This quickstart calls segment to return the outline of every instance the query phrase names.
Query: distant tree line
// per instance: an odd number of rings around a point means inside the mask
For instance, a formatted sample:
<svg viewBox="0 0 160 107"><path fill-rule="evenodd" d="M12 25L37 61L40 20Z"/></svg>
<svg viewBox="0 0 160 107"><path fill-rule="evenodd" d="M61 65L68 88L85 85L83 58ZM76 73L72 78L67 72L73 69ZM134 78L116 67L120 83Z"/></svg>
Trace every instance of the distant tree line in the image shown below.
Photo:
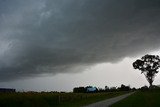
<svg viewBox="0 0 160 107"><path fill-rule="evenodd" d="M100 92L108 92L121 91L127 91L136 90L136 88L132 88L129 86L127 86L123 84L122 83L120 87L110 87L110 88L107 86L105 86L105 89L100 88L99 91Z"/></svg>
<svg viewBox="0 0 160 107"><path fill-rule="evenodd" d="M136 87L131 88L130 86L127 86L123 84L122 83L120 87L111 87L105 86L104 90L103 88L99 88L91 86L83 87L77 87L73 88L73 92L76 93L90 93L105 92L110 92L125 91L137 91L135 90L145 91L150 89L150 87L146 86L146 85L139 88L134 88ZM159 91L160 87L160 86L153 85L152 88L153 90L157 90L158 89Z"/></svg>
<svg viewBox="0 0 160 107"><path fill-rule="evenodd" d="M91 86L83 87L75 87L73 90L74 93L89 93L102 92L107 92L120 91L127 91L136 90L136 88L130 88L130 86L127 86L123 84L119 87L110 87L110 88L107 86L105 86L104 90L103 88L99 88Z"/></svg>

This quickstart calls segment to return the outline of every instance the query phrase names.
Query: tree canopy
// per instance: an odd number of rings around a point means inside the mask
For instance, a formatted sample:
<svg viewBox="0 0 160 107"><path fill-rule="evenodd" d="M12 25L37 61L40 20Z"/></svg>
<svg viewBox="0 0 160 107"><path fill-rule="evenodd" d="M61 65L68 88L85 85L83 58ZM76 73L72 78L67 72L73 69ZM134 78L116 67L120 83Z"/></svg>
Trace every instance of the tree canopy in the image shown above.
<svg viewBox="0 0 160 107"><path fill-rule="evenodd" d="M145 76L150 85L150 87L151 87L154 80L154 78L159 71L158 70L160 66L160 59L158 55L148 55L148 54L144 56L140 59L137 59L133 64L134 69L138 69L141 70L141 74L142 72Z"/></svg>

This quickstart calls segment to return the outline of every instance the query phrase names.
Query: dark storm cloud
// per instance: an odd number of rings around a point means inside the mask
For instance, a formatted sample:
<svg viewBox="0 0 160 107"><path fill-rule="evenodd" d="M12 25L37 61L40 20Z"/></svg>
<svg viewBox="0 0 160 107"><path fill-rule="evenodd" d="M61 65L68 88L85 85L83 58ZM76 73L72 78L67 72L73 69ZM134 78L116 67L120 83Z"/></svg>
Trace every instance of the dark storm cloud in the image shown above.
<svg viewBox="0 0 160 107"><path fill-rule="evenodd" d="M1 0L0 3L0 70L0 80L4 81L27 77L37 76L40 74L50 73L54 74L59 73L77 72L82 71L91 65L104 62L116 62L126 57L132 57L136 55L154 50L160 47L160 4L160 0L96 0L82 0L78 1L74 0L26 0L16 0L12 1L8 0Z"/></svg>

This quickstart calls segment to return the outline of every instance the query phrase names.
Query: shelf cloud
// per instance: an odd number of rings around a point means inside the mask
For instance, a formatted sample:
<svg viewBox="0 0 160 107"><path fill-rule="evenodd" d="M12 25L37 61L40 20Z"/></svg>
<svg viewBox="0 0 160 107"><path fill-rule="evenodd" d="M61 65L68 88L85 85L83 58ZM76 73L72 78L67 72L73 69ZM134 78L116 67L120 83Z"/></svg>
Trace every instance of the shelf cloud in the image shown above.
<svg viewBox="0 0 160 107"><path fill-rule="evenodd" d="M80 72L95 64L106 62L114 63L119 61L126 57L133 57L139 54L155 50L160 47L160 0L82 0L78 1L74 0L25 0L0 0L0 81L8 81L23 78L37 76L41 74L52 73L50 74L65 73L73 73Z"/></svg>

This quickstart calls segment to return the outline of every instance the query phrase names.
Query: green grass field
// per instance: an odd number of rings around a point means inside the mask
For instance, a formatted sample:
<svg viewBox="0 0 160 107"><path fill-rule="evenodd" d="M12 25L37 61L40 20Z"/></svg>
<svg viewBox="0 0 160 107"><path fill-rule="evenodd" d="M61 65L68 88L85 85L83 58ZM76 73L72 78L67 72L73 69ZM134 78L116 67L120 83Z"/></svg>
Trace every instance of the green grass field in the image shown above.
<svg viewBox="0 0 160 107"><path fill-rule="evenodd" d="M127 92L117 92L99 93L64 93L52 93L46 92L42 93L30 92L25 92L21 93L0 93L0 107L78 107L92 103L105 99L113 97L123 94Z"/></svg>
<svg viewBox="0 0 160 107"><path fill-rule="evenodd" d="M137 92L125 99L112 105L111 107L160 107L160 90L150 90L146 91L139 91Z"/></svg>

